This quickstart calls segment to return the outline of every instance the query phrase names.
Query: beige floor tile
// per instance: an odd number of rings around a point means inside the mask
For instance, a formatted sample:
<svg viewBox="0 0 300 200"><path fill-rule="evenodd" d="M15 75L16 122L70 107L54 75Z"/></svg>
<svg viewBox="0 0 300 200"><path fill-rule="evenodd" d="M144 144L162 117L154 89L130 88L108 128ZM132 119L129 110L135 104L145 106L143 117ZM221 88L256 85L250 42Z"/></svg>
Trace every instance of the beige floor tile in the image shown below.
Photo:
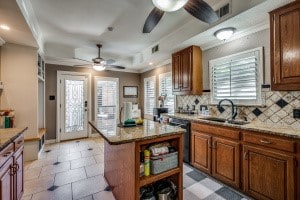
<svg viewBox="0 0 300 200"><path fill-rule="evenodd" d="M114 196L113 196L112 192L105 191L101 191L101 192L94 194L93 195L93 199L96 200L115 200Z"/></svg>
<svg viewBox="0 0 300 200"><path fill-rule="evenodd" d="M89 196L81 198L80 200L93 200L93 195L89 195Z"/></svg>
<svg viewBox="0 0 300 200"><path fill-rule="evenodd" d="M103 150L102 152L101 148L92 148L92 150L87 150L81 151L82 158L83 157L89 157L91 156L103 154Z"/></svg>
<svg viewBox="0 0 300 200"><path fill-rule="evenodd" d="M59 186L67 184L81 180L87 178L86 173L84 168L77 168L79 169L70 170L65 172L57 173L55 177L55 180L54 185Z"/></svg>
<svg viewBox="0 0 300 200"><path fill-rule="evenodd" d="M102 154L103 155L99 154L101 155L95 155L94 157L97 163L104 163L104 155Z"/></svg>
<svg viewBox="0 0 300 200"><path fill-rule="evenodd" d="M95 157L85 157L87 158L82 158L70 161L71 163L71 169L74 169L90 165L96 164L96 162L94 158Z"/></svg>
<svg viewBox="0 0 300 200"><path fill-rule="evenodd" d="M24 171L24 178L25 182L27 180L35 179L39 177L42 169L42 167L36 167L38 168L33 168L25 170Z"/></svg>
<svg viewBox="0 0 300 200"><path fill-rule="evenodd" d="M72 183L73 198L75 199L79 199L104 190L107 185L107 184L103 176L99 175L100 176L97 176L79 181Z"/></svg>
<svg viewBox="0 0 300 200"><path fill-rule="evenodd" d="M42 169L40 177L41 176L48 175L57 173L66 171L70 170L70 162L68 161L69 162L64 162L60 163L57 165L50 165L44 166Z"/></svg>
<svg viewBox="0 0 300 200"><path fill-rule="evenodd" d="M61 162L73 160L80 158L81 158L81 154L80 152L76 152L74 153L62 153L62 154L58 156L58 162Z"/></svg>
<svg viewBox="0 0 300 200"><path fill-rule="evenodd" d="M85 167L86 171L88 177L91 177L105 173L104 172L104 165L102 164L97 164L88 166Z"/></svg>
<svg viewBox="0 0 300 200"><path fill-rule="evenodd" d="M53 191L52 192L47 190L33 195L32 200L72 200L72 193L71 184L69 184L60 187Z"/></svg>
<svg viewBox="0 0 300 200"><path fill-rule="evenodd" d="M48 165L52 165L53 163L57 162L57 158L44 158L46 159L41 159L34 161L30 163L29 164L28 168L26 169L30 169L39 167L43 167Z"/></svg>
<svg viewBox="0 0 300 200"><path fill-rule="evenodd" d="M23 195L21 199L22 200L31 200L32 196L33 195L29 195L25 196Z"/></svg>
<svg viewBox="0 0 300 200"><path fill-rule="evenodd" d="M53 185L54 181L54 176L46 176L44 177L40 177L40 178L27 181L24 181L24 196L33 194L46 190Z"/></svg>

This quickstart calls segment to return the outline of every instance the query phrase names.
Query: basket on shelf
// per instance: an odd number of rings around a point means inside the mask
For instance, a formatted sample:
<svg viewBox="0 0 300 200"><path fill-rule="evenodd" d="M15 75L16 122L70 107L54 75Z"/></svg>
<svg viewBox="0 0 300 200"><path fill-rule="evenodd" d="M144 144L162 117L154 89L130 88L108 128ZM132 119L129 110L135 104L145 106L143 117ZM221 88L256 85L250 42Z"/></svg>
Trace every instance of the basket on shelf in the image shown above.
<svg viewBox="0 0 300 200"><path fill-rule="evenodd" d="M150 170L151 174L158 174L171 169L178 167L178 151L158 156L151 156L150 161Z"/></svg>

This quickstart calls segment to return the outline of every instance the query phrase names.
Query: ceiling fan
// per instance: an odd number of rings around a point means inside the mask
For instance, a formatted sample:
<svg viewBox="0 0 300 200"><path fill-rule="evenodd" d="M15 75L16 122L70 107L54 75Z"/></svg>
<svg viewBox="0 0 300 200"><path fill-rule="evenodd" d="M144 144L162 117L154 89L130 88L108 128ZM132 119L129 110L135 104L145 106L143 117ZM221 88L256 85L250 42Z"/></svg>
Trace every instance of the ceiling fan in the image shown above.
<svg viewBox="0 0 300 200"><path fill-rule="evenodd" d="M178 10L183 7L183 8L193 16L200 20L210 24L218 20L219 18L215 11L212 8L212 7L202 0L152 0L153 3L155 7L150 13L146 20L146 21L143 28L143 33L149 33L153 30L160 20L166 11L167 12L172 12Z"/></svg>
<svg viewBox="0 0 300 200"><path fill-rule="evenodd" d="M83 59L77 58L73 58L79 60L80 60L91 63L91 64L95 70L99 71L103 71L103 70L112 68L119 69L125 69L125 67L116 65L111 65L116 61L112 59L110 59L106 60L102 58L101 58L100 54L100 50L102 46L101 44L96 44L96 45L98 49L98 55L97 57L92 59L92 61L88 61ZM82 65L75 65L78 66L84 66Z"/></svg>

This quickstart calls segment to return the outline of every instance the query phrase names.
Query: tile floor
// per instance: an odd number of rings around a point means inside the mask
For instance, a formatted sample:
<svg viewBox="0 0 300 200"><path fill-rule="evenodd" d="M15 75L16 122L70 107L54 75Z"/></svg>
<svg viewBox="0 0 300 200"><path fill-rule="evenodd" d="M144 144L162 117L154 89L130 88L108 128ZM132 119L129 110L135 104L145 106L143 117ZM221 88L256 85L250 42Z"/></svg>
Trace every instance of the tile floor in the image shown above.
<svg viewBox="0 0 300 200"><path fill-rule="evenodd" d="M70 141L57 144L45 145L39 160L25 163L24 172L24 194L22 200L75 200L79 199L90 200L114 200L112 193L106 190L107 184L103 176L104 169L103 158L103 150L104 146L103 139L98 137L94 138L84 139L77 141ZM209 200L221 200L225 199L236 200L249 199L234 190L215 181L199 171L194 169L187 165L184 165L184 200L198 200L202 199Z"/></svg>

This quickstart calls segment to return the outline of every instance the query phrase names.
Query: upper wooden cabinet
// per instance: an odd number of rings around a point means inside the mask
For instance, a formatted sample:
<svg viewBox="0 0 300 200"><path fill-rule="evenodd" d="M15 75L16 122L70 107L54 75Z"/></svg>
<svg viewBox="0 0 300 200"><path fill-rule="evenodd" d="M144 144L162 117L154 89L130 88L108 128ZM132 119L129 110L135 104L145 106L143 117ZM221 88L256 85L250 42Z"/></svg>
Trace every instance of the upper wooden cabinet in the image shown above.
<svg viewBox="0 0 300 200"><path fill-rule="evenodd" d="M187 95L189 94L198 95L202 94L203 87L202 74L202 52L200 47L195 46L191 46L187 48L173 54L172 55L172 74L173 78L172 82L173 86L173 94L178 95Z"/></svg>
<svg viewBox="0 0 300 200"><path fill-rule="evenodd" d="M300 90L300 1L296 1L294 2L270 12L270 20L271 30L270 34L271 40L271 86L272 90Z"/></svg>

